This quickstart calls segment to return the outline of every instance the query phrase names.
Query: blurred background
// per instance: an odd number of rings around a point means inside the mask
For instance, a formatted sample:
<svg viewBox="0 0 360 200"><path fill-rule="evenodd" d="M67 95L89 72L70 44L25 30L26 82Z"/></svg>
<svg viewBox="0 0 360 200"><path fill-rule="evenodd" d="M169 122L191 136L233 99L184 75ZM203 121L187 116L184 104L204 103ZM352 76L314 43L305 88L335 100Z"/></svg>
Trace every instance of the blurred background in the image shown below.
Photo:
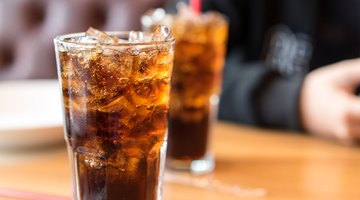
<svg viewBox="0 0 360 200"><path fill-rule="evenodd" d="M52 40L56 35L74 32L82 32L91 26L103 30L141 30L140 17L147 9L165 6L167 0L62 0L0 0L0 80L39 79L48 79L56 78L56 69L54 48Z"/></svg>
<svg viewBox="0 0 360 200"><path fill-rule="evenodd" d="M23 145L19 140L32 142L38 140L30 145L43 144L49 145L60 142L64 146L60 98L58 90L56 65L53 38L61 34L86 31L90 26L104 31L125 30L141 30L140 18L148 9L161 7L172 8L179 0L0 0L0 83L4 83L3 87L0 86L0 165L15 160L15 155L1 149L6 142ZM295 197L299 194L306 197L313 195L318 199L329 199L339 197L338 199L352 199L340 196L344 194L348 197L358 195L359 176L357 172L359 164L360 152L359 148L350 149L292 134L280 134L256 133L256 130L223 126L223 133L234 132L249 132L248 135L238 135L234 138L226 135L217 139L228 139L230 143L219 144L226 140L219 140L218 149L223 149L219 167L221 175L226 175L225 181L257 187L264 187L271 191L270 196L274 194L281 196L293 193ZM336 20L341 25L339 30L326 23L322 28L327 37L321 38L326 42L330 41L336 48L324 46L323 50L336 52L325 61L341 60L336 56L347 55L342 59L359 57L359 48L360 40L353 40L341 30L349 24ZM18 185L22 175L27 179L26 172L27 166L15 168L11 167L0 169L0 187L11 180L13 185ZM262 47L261 40L257 39L264 36L251 33L247 35L239 35L235 32L229 37L236 38L236 42L247 42L249 52L254 52L251 45L256 45L255 51L257 56L261 54ZM45 173L42 184L36 184L46 192L52 191L45 187L53 186L55 191L68 191L67 185L67 171L55 172L62 180L63 188L58 189L58 184L49 184L49 176ZM45 163L46 169L59 165L59 169L67 169L65 151L59 149L60 159L51 154L48 160L54 160L58 163ZM27 87L23 85L5 85L8 80L28 80L31 79L52 79L51 82L38 82ZM254 14L248 20L256 20L246 23L241 18L238 22L249 30L250 25L265 25L260 23L255 23L257 18L266 17ZM38 174L42 169L37 167L44 164L40 162L39 166L34 164L29 177L34 177L34 181L40 180ZM290 6L294 1L284 0L282 1L267 1L272 6L277 2L287 2ZM248 0L253 4L263 8L261 3L266 1L252 0ZM254 11L262 12L256 7L252 10L246 8L245 16ZM355 2L360 6L360 0L345 1L337 0L344 3ZM339 6L340 13L345 15L347 10ZM30 155L23 152L22 156L29 160ZM334 19L330 15L324 15L324 19ZM354 24L360 24L360 19L354 19ZM26 188L31 189L32 184L24 184ZM287 107L282 103L274 102L281 107ZM354 45L355 49L348 48L347 44ZM308 13L302 13L299 17L308 16ZM240 0L232 0L238 4L242 4ZM266 30L259 30L254 26L255 31L263 32ZM232 9L225 6L217 9ZM322 2L335 2L332 0L323 0ZM25 116L24 109L30 109ZM348 55L348 50L356 53ZM184 193L182 186L180 192L175 194ZM249 61L256 60L250 56ZM341 47L343 40L347 41ZM308 198L294 198L295 199L310 199ZM241 25L232 27L237 29ZM45 84L51 86L43 88ZM56 178L54 183L60 182ZM355 32L360 33L359 28ZM33 88L39 88L38 92ZM50 125L43 129L44 125ZM239 14L234 11L233 15ZM185 192L192 195L192 192ZM227 1L217 1L223 3Z"/></svg>

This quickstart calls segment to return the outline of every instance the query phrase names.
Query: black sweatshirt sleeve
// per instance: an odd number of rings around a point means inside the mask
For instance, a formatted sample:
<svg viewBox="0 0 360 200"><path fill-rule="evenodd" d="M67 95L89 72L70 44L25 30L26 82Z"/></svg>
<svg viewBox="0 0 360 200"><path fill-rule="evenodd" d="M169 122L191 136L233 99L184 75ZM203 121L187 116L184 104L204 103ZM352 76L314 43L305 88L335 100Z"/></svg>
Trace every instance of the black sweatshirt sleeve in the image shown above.
<svg viewBox="0 0 360 200"><path fill-rule="evenodd" d="M301 130L301 126L299 122L298 102L300 89L304 76L300 75L285 77L264 66L262 62L250 63L246 63L242 62L240 50L233 49L229 54L224 71L223 80L223 89L220 101L219 112L220 119L229 120L259 126L296 130Z"/></svg>
<svg viewBox="0 0 360 200"><path fill-rule="evenodd" d="M359 24L356 16L359 16L358 5L355 1L329 1L307 0L278 0L274 1L254 0L203 0L203 11L215 10L227 16L229 23L228 55L223 78L223 90L220 100L220 106L219 115L221 119L230 120L258 126L297 130L302 129L299 117L299 96L304 76L313 70L341 60L359 57Z"/></svg>
<svg viewBox="0 0 360 200"><path fill-rule="evenodd" d="M261 50L263 40L265 39L266 23L262 20L266 18L265 13L264 1L242 0L203 0L203 11L216 10L227 16L230 24L229 30L228 53L223 75L223 88L219 108L219 119L228 120L257 126L296 130L300 130L301 126L299 122L298 102L299 94L303 78L303 74L299 73L295 75L282 75L272 68L266 66L258 54Z"/></svg>

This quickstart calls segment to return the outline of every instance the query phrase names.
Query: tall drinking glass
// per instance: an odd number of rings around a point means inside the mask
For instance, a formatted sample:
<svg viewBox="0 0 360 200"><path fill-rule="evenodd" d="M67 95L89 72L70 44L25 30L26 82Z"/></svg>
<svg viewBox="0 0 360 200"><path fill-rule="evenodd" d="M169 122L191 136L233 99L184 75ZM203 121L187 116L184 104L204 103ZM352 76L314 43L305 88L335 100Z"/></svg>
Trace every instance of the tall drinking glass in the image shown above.
<svg viewBox="0 0 360 200"><path fill-rule="evenodd" d="M169 132L167 158L167 166L172 169L184 170L196 173L204 173L212 171L214 167L214 160L209 147L212 131L212 127L216 119L221 83L222 72L224 60L228 30L228 23L224 16L217 12L195 13L191 9L184 5L179 5L179 10L178 14L172 15L168 14L161 8L150 10L143 15L141 21L144 30L151 30L160 24L171 26L176 40L175 48L174 69L172 80L172 84L170 104Z"/></svg>
<svg viewBox="0 0 360 200"><path fill-rule="evenodd" d="M214 167L214 159L210 151L210 144L213 126L216 121L220 90L221 88L222 72L226 47L228 25L223 16L218 13L212 12L193 16L179 14L174 17L171 24L176 42L175 47L174 70L172 80L172 87L170 101L169 136L168 141L167 164L171 169L189 170L194 173L204 173L212 171Z"/></svg>
<svg viewBox="0 0 360 200"><path fill-rule="evenodd" d="M167 27L162 27L154 33L132 32L115 32L105 33L91 28L85 33L72 34L59 36L54 39L59 77L63 99L65 126L65 135L72 168L72 177L74 189L73 198L79 200L161 200L161 192L162 178L166 148L166 139L167 119L171 72L173 63L173 47L174 41Z"/></svg>

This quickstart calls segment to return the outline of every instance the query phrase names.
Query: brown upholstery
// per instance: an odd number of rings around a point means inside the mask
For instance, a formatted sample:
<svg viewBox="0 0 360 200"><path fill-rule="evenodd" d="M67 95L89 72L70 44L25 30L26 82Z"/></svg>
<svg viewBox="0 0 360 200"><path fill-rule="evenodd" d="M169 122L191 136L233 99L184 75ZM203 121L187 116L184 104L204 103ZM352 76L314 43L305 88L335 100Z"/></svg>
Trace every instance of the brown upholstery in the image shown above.
<svg viewBox="0 0 360 200"><path fill-rule="evenodd" d="M152 7L159 7L163 5L164 0L0 0L0 80L19 79L56 78L56 67L53 43L52 39L59 34L84 31L90 26L104 30L140 30L140 17L143 12Z"/></svg>

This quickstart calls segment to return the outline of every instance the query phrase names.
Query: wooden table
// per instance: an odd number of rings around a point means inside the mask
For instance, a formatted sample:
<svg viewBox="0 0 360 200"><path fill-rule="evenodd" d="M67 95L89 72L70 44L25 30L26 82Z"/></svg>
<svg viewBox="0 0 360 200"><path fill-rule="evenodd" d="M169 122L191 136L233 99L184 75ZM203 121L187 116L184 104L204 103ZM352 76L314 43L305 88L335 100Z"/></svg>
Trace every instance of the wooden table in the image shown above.
<svg viewBox="0 0 360 200"><path fill-rule="evenodd" d="M360 148L342 146L337 143L295 133L282 132L251 128L225 123L220 123L216 126L213 147L217 162L216 169L213 174L193 179L182 180L194 182L203 187L207 185L213 188L202 188L166 181L164 188L164 200L224 200L247 199L266 199L273 200L282 199L286 200L299 199L314 199L319 200L338 199L345 200L360 199ZM0 187L14 188L26 190L61 195L70 196L70 179L68 162L65 147L61 144L60 147L48 149L37 153L27 153L5 152L0 152Z"/></svg>

